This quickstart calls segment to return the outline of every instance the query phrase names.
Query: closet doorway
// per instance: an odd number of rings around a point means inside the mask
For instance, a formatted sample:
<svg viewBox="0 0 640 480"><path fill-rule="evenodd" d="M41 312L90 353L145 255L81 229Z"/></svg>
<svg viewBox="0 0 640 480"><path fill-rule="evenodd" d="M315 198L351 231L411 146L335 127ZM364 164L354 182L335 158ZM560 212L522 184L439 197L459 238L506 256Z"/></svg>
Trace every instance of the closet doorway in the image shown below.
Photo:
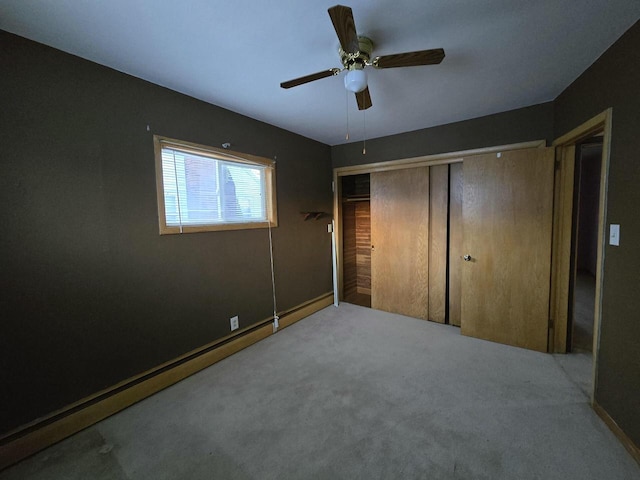
<svg viewBox="0 0 640 480"><path fill-rule="evenodd" d="M371 308L371 223L370 190L370 174L361 174L341 177L342 205L342 249L344 288L343 301L350 303Z"/></svg>
<svg viewBox="0 0 640 480"><path fill-rule="evenodd" d="M499 159L512 157L510 151L532 149L539 150L546 145L544 141L531 142L372 164L334 169L334 203L338 300L442 323L464 327L463 305L465 304L462 271L481 264L464 260L463 243L463 222L464 164L475 157L490 154ZM546 348L548 305L542 323L544 328L543 337ZM471 327L472 316L467 312L467 326ZM475 336L475 329L468 330L469 334ZM474 293L479 289L466 289Z"/></svg>
<svg viewBox="0 0 640 480"><path fill-rule="evenodd" d="M454 311L452 324L460 326L460 277L461 225L461 179L462 165L459 159L457 163L399 168L340 177L340 238L342 293L341 299L347 302L376 309L442 323L448 323L449 310ZM456 252L453 268L449 267L451 252ZM457 188L449 189L450 181L455 182Z"/></svg>

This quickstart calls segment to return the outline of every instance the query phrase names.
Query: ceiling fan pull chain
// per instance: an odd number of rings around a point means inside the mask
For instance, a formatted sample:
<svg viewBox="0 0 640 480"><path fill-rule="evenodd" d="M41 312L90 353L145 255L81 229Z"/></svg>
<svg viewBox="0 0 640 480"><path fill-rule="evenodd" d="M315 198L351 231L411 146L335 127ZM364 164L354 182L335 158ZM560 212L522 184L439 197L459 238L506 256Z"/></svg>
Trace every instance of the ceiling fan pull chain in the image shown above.
<svg viewBox="0 0 640 480"><path fill-rule="evenodd" d="M346 115L346 140L349 140L349 111L348 96L349 92L345 89L345 95Z"/></svg>
<svg viewBox="0 0 640 480"><path fill-rule="evenodd" d="M363 147L362 154L365 155L366 153L366 110L363 110Z"/></svg>

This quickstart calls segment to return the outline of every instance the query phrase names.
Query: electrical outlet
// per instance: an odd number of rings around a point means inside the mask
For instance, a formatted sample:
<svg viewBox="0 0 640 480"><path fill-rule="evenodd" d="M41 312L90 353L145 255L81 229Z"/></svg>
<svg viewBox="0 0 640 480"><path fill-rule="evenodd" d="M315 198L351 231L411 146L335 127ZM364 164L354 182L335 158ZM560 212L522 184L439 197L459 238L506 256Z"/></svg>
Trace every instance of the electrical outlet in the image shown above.
<svg viewBox="0 0 640 480"><path fill-rule="evenodd" d="M239 327L239 317L237 316L233 316L235 317L230 318L230 325L231 331L237 330Z"/></svg>

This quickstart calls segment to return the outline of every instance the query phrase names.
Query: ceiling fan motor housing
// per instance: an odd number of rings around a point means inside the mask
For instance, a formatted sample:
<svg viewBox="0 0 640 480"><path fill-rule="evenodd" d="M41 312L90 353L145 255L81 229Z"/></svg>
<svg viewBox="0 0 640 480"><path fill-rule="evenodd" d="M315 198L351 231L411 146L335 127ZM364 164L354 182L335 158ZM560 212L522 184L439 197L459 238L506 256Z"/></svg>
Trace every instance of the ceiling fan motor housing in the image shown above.
<svg viewBox="0 0 640 480"><path fill-rule="evenodd" d="M353 54L346 52L340 47L339 52L342 63L345 69L350 70L362 70L368 64L370 64L370 58L373 47L373 41L367 37L359 36L358 39L359 47L359 51Z"/></svg>

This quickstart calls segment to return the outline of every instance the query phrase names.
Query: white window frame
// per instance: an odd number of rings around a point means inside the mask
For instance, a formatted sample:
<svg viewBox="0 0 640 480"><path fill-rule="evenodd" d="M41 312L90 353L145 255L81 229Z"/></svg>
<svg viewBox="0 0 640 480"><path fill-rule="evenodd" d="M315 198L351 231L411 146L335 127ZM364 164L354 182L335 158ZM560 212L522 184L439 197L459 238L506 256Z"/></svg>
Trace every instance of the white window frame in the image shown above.
<svg viewBox="0 0 640 480"><path fill-rule="evenodd" d="M154 142L156 177L159 228L160 235L246 229L277 227L276 183L275 178L275 161L267 158L236 152L160 136L154 134ZM163 173L162 148L169 148L189 154L203 156L232 163L264 167L265 183L265 209L267 221L238 222L221 222L192 225L193 224L175 226L166 224L165 195Z"/></svg>

